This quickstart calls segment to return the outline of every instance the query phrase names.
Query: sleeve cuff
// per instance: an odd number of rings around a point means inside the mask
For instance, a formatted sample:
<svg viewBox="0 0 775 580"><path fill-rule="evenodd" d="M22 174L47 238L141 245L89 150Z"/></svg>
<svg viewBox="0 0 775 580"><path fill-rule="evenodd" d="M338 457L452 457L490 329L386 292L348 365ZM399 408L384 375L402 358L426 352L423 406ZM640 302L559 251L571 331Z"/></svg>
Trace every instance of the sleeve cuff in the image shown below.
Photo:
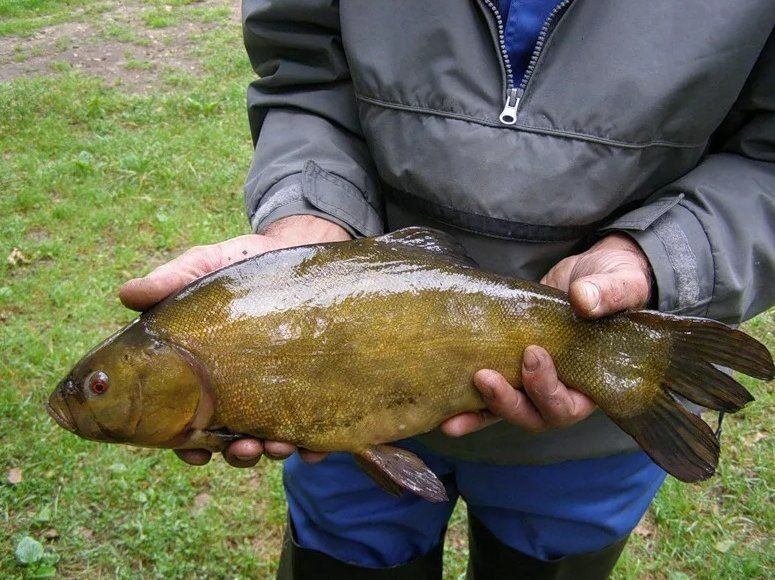
<svg viewBox="0 0 775 580"><path fill-rule="evenodd" d="M267 192L264 197L265 201L250 218L252 231L257 233L263 231L272 223L289 216L298 215L310 215L326 219L345 229L351 236L356 237L357 233L350 225L335 217L318 210L301 195L301 174L296 174L282 180Z"/></svg>
<svg viewBox="0 0 775 580"><path fill-rule="evenodd" d="M262 196L257 208L250 218L251 226L254 232L262 231L270 224L280 219L293 215L312 215L329 220L344 228L353 237L373 236L382 233L383 229L381 217L359 190L343 178L325 171L312 161L308 161L302 173L292 174L282 179L273 186Z"/></svg>
<svg viewBox="0 0 775 580"><path fill-rule="evenodd" d="M653 203L628 213L603 228L602 232L621 231L627 233L637 242L649 261L656 281L657 308L661 311L679 314L705 316L713 293L714 269L712 252L707 236L693 213L681 204L682 196L661 200L656 208Z"/></svg>

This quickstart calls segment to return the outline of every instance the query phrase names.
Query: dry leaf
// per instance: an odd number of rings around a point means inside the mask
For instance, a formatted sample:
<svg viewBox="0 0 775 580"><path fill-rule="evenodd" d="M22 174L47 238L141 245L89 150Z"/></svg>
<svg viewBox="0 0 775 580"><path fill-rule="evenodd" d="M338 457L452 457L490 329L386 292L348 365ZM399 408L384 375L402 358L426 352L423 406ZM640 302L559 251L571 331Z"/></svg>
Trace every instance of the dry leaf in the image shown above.
<svg viewBox="0 0 775 580"><path fill-rule="evenodd" d="M52 528L47 530L42 533L42 537L47 540L53 540L58 538L59 537L59 533L54 529Z"/></svg>
<svg viewBox="0 0 775 580"><path fill-rule="evenodd" d="M7 257L7 262L10 266L15 267L30 263L30 260L17 248L15 246Z"/></svg>
<svg viewBox="0 0 775 580"><path fill-rule="evenodd" d="M17 485L23 481L22 470L21 468L13 468L9 470L7 477L7 482L11 485Z"/></svg>
<svg viewBox="0 0 775 580"><path fill-rule="evenodd" d="M760 431L758 431L753 434L752 434L748 440L749 444L755 444L767 438L768 438L768 433Z"/></svg>
<svg viewBox="0 0 775 580"><path fill-rule="evenodd" d="M209 494L203 492L196 495L194 499L192 510L192 514L196 516L197 515L201 514L204 509L210 501L211 498Z"/></svg>
<svg viewBox="0 0 775 580"><path fill-rule="evenodd" d="M638 524L633 531L635 535L645 539L651 538L656 535L656 527L653 518L649 512L646 512Z"/></svg>

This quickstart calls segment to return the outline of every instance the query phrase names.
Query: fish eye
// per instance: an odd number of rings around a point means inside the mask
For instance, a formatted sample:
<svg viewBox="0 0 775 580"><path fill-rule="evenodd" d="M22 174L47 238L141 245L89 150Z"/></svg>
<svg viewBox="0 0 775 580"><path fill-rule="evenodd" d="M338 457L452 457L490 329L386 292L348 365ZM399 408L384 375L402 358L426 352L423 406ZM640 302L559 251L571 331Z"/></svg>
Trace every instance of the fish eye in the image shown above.
<svg viewBox="0 0 775 580"><path fill-rule="evenodd" d="M103 371L94 371L89 377L87 382L90 390L96 395L102 395L109 389L109 378Z"/></svg>

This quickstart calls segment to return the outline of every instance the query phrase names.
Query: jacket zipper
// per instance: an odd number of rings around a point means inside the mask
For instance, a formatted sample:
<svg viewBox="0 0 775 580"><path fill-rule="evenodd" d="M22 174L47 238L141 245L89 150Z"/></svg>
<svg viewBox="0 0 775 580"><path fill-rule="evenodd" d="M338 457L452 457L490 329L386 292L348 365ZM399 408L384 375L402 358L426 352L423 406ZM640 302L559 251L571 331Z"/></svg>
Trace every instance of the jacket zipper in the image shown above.
<svg viewBox="0 0 775 580"><path fill-rule="evenodd" d="M506 47L504 26L500 11L494 3L490 0L482 0L496 20L498 48L504 68L504 73L506 84L506 96L504 108L499 117L501 122L508 125L512 125L516 123L516 113L519 102L519 98L514 87L513 74L509 56Z"/></svg>
<svg viewBox="0 0 775 580"><path fill-rule="evenodd" d="M483 0L486 5L495 17L497 27L499 51L503 62L506 84L506 95L504 107L499 117L500 122L506 125L515 125L517 121L516 117L520 102L526 87L535 69L539 58L557 17L566 9L573 0L563 0L554 7L544 22L538 37L528 65L519 87L514 87L513 72L506 47L504 27L500 12L494 3L490 0Z"/></svg>

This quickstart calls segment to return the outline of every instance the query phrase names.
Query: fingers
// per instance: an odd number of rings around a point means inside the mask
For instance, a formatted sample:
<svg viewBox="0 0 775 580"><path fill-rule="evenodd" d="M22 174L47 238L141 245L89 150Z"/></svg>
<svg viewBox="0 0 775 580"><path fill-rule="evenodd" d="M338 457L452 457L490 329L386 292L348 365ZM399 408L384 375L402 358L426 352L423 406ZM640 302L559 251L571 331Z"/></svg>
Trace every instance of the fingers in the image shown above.
<svg viewBox="0 0 775 580"><path fill-rule="evenodd" d="M474 384L479 391L488 409L482 411L463 413L446 420L441 426L442 432L451 437L459 437L482 429L502 419L509 421L531 431L540 429L543 423L538 413L524 393L516 389L498 372L486 369L478 371L474 376Z"/></svg>
<svg viewBox="0 0 775 580"><path fill-rule="evenodd" d="M143 278L131 279L122 286L119 291L119 300L127 307L137 311L144 311L174 292L178 290L196 278L179 272L158 268Z"/></svg>
<svg viewBox="0 0 775 580"><path fill-rule="evenodd" d="M568 292L570 301L577 314L586 318L598 318L628 309L642 308L648 304L652 288L652 271L647 257L636 242L626 234L615 233L606 236L584 253L563 259L547 272L541 282Z"/></svg>
<svg viewBox="0 0 775 580"><path fill-rule="evenodd" d="M580 392L567 388L558 378L554 363L549 355L543 348L531 346L526 349L523 357L522 374L523 391L515 388L498 372L491 370L479 370L474 377L474 382L487 406L487 410L459 414L445 421L441 426L442 432L451 437L458 437L477 431L502 419L531 432L541 432L551 428L569 426L589 416L595 409L595 403Z"/></svg>
<svg viewBox="0 0 775 580"><path fill-rule="evenodd" d="M142 311L146 310L169 295L177 291L198 278L217 269L267 251L280 247L280 242L265 236L250 234L231 239L215 244L193 247L181 255L155 269L144 277L130 280L122 286L119 292L119 298L124 305L135 310Z"/></svg>
<svg viewBox="0 0 775 580"><path fill-rule="evenodd" d="M579 315L586 318L596 318L605 316L628 309L643 308L649 301L650 281L641 270L633 269L621 269L614 274L595 274L579 278L570 283L569 298L572 305Z"/></svg>
<svg viewBox="0 0 775 580"><path fill-rule="evenodd" d="M260 440L249 438L243 438L232 443L221 453L228 464L234 467L245 468L255 466L264 452L264 446Z"/></svg>
<svg viewBox="0 0 775 580"><path fill-rule="evenodd" d="M578 391L566 387L558 378L555 366L548 352L541 347L530 346L524 351L522 370L522 381L524 389L538 416L531 416L532 420L523 424L523 428L534 431L541 431L554 427L564 427L574 424L587 417L594 411L595 405L593 401Z"/></svg>
<svg viewBox="0 0 775 580"><path fill-rule="evenodd" d="M167 296L182 288L194 280L211 271L221 266L221 253L217 244L209 246L200 246L192 248L181 255L155 269L144 277L130 280L119 289L119 298L124 305L135 310L141 311L146 310Z"/></svg>
<svg viewBox="0 0 775 580"><path fill-rule="evenodd" d="M303 461L309 464L314 464L318 463L327 457L328 453L319 452L311 451L306 449L300 448L298 451L299 455Z"/></svg>
<svg viewBox="0 0 775 580"><path fill-rule="evenodd" d="M269 441L264 441L264 453L269 459L284 460L298 450L299 455L303 461L310 464L314 464L324 460L328 453L311 451L303 448L298 448L293 444L285 442Z"/></svg>
<svg viewBox="0 0 775 580"><path fill-rule="evenodd" d="M183 461L191 465L197 466L201 466L206 464L210 461L212 454L211 452L204 449L187 449L183 450L174 450L174 453Z"/></svg>
<svg viewBox="0 0 775 580"><path fill-rule="evenodd" d="M271 459L285 459L291 455L297 450L296 446L290 443L274 441L264 441L264 454Z"/></svg>
<svg viewBox="0 0 775 580"><path fill-rule="evenodd" d="M230 444L223 452L224 459L234 467L243 468L255 466L263 455L271 459L285 459L297 451L296 446L288 442L268 441L262 443L259 439L244 438ZM211 459L213 453L204 449L173 450L179 458L190 465L200 466L208 463ZM329 454L303 449L298 449L301 458L308 463L313 464L323 460Z"/></svg>
<svg viewBox="0 0 775 580"><path fill-rule="evenodd" d="M440 426L440 430L446 435L452 437L460 437L480 430L500 420L500 418L496 417L488 410L484 410L476 412L467 412L456 415L444 421Z"/></svg>
<svg viewBox="0 0 775 580"><path fill-rule="evenodd" d="M529 431L542 431L545 427L541 416L524 391L514 388L501 374L491 370L483 370L476 373L474 381L491 413L500 418L515 424Z"/></svg>
<svg viewBox="0 0 775 580"><path fill-rule="evenodd" d="M559 262L547 272L540 281L541 283L561 290L567 292L570 282L571 274L579 258L578 254L564 259Z"/></svg>

